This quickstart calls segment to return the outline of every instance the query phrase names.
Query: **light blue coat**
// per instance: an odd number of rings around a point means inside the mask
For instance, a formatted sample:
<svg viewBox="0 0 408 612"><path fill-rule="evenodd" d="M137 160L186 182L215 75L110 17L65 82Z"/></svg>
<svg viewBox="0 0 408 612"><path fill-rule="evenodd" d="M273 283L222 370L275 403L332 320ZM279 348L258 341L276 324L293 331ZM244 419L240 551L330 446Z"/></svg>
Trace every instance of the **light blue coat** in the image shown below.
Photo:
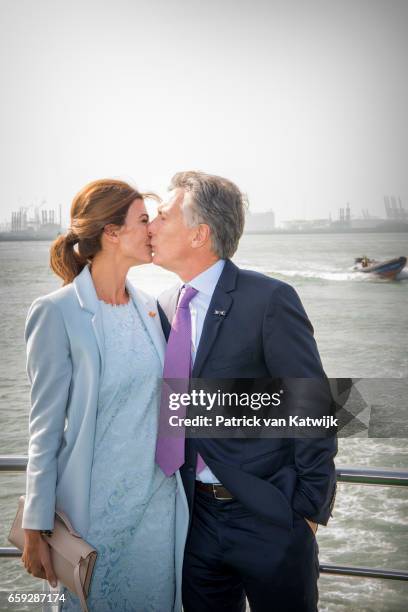
<svg viewBox="0 0 408 612"><path fill-rule="evenodd" d="M30 436L25 508L23 518L23 527L29 529L53 529L55 507L65 511L77 531L83 536L87 533L89 517L89 500L98 394L104 369L104 338L100 306L89 269L85 267L72 283L35 301L29 311L26 324L27 370L31 386ZM162 331L156 301L151 297L135 288L127 280L126 287L149 333L163 364L166 344ZM175 612L181 610L181 580L184 549L188 526L188 506L180 475L177 471L176 518L176 599Z"/></svg>

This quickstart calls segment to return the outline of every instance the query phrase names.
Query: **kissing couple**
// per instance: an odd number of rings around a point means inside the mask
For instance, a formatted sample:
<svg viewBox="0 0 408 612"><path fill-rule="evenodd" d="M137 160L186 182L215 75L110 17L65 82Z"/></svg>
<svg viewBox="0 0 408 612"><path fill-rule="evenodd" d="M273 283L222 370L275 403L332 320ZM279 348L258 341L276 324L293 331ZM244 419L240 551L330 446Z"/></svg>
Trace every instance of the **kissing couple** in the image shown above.
<svg viewBox="0 0 408 612"><path fill-rule="evenodd" d="M98 551L87 603L90 611L181 612L245 612L247 599L252 612L313 612L317 610L318 550L315 534L318 524L327 525L334 501L336 438L169 438L161 428L161 378L183 379L262 378L274 377L325 378L312 327L296 291L290 285L257 272L241 269L231 261L244 229L245 199L231 180L191 170L174 175L166 202L159 202L157 216L150 222L143 199L150 196L119 180L99 180L86 185L72 201L70 230L56 239L51 248L51 268L63 281L63 287L33 302L26 321L27 370L31 386L30 433L26 496L23 520L25 543L22 561L29 574L46 580L65 595L61 611L80 611L79 598L57 582L44 532L53 531L55 508L63 510L78 533ZM126 279L130 267L152 262L178 275L180 282L155 300Z"/></svg>

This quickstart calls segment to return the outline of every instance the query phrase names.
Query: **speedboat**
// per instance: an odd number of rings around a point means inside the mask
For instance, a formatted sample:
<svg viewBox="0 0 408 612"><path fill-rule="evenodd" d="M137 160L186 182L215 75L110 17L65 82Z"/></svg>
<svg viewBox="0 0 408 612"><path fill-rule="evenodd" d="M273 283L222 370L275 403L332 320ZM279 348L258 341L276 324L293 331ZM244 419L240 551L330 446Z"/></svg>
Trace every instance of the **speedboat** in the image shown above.
<svg viewBox="0 0 408 612"><path fill-rule="evenodd" d="M402 256L384 261L379 261L363 256L355 259L355 263L353 270L361 273L372 274L381 278L390 280L394 280L395 278L405 266L407 262L407 257Z"/></svg>

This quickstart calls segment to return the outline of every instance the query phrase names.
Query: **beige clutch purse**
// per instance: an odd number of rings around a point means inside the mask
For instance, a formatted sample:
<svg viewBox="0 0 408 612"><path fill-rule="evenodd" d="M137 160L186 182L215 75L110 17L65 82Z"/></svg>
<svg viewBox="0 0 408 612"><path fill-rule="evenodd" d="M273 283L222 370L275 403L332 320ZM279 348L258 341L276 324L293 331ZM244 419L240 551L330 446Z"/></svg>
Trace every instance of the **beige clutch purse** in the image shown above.
<svg viewBox="0 0 408 612"><path fill-rule="evenodd" d="M53 536L43 536L50 546L51 552L51 558L55 573L59 581L71 591L77 595L80 600L83 611L88 612L86 601L88 594L93 570L97 556L97 551L86 542L82 538L73 528L67 516L61 511L56 510ZM22 495L19 500L17 513L8 537L9 541L23 552L24 546L24 531L22 527L22 519L25 499Z"/></svg>

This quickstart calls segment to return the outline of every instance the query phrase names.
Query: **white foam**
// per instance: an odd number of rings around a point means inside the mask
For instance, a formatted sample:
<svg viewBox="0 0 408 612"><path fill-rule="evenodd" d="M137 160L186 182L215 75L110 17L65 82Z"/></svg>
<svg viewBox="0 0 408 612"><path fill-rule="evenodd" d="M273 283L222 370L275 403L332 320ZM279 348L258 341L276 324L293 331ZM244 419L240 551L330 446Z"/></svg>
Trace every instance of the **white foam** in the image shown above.
<svg viewBox="0 0 408 612"><path fill-rule="evenodd" d="M328 281L341 282L347 281L356 282L366 282L374 280L377 281L381 279L364 274L351 271L344 271L334 270L330 271L314 270L281 270L279 273L284 276L291 277L299 277L313 279L319 279Z"/></svg>

